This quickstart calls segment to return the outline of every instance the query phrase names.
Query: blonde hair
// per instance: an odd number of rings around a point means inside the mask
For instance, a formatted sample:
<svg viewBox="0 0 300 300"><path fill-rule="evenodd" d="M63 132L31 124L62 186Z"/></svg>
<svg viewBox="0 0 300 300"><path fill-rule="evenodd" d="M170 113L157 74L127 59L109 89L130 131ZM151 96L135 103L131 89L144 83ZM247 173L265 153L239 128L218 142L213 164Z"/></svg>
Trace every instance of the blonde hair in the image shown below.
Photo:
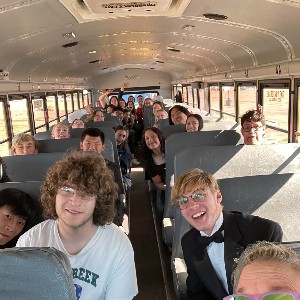
<svg viewBox="0 0 300 300"><path fill-rule="evenodd" d="M252 245L248 246L239 259L238 264L232 275L234 286L235 292L242 272L245 267L250 264L256 261L270 261L289 266L294 269L300 272L300 254L282 245L276 244L271 243L266 241L261 241L263 242L258 242Z"/></svg>
<svg viewBox="0 0 300 300"><path fill-rule="evenodd" d="M40 145L36 139L30 134L26 133L21 133L17 135L12 139L12 150L14 151L16 147L20 145L23 142L28 142L30 141L34 143L35 149L40 150Z"/></svg>
<svg viewBox="0 0 300 300"><path fill-rule="evenodd" d="M219 190L219 186L216 179L209 173L202 170L198 168L194 168L184 173L180 176L176 180L171 192L171 201L175 204L179 198L183 195L187 188L190 187L198 185L201 183L205 185L210 189L213 191Z"/></svg>

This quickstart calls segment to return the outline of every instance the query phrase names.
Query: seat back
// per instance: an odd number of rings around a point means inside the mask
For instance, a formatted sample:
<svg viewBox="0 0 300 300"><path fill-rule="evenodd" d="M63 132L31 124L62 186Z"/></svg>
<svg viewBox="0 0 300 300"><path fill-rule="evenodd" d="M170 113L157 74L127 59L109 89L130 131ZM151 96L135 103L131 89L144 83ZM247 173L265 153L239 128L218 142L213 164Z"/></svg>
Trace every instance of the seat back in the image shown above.
<svg viewBox="0 0 300 300"><path fill-rule="evenodd" d="M113 120L98 122L85 122L84 124L85 128L92 128L97 127L95 128L100 128L100 129L104 127L114 128L115 126L119 125L120 122L118 121L119 119L117 120ZM112 116L112 117L117 118L116 116Z"/></svg>
<svg viewBox="0 0 300 300"><path fill-rule="evenodd" d="M43 180L50 166L51 166L56 162L62 159L67 153L61 152L56 152L54 153L42 153L30 155L7 156L2 158L7 167L7 173L11 180L16 182L25 181L39 181Z"/></svg>
<svg viewBox="0 0 300 300"><path fill-rule="evenodd" d="M76 150L80 150L80 138L66 138L64 139L54 139L40 140L39 142L41 146L40 154L41 153L62 152L63 152L75 149Z"/></svg>
<svg viewBox="0 0 300 300"><path fill-rule="evenodd" d="M169 125L169 120L167 119L160 119L162 120L158 120L156 124L157 125L159 130L162 131L163 131L163 128L171 125Z"/></svg>
<svg viewBox="0 0 300 300"><path fill-rule="evenodd" d="M36 140L40 140L51 139L51 131L44 131L42 132L37 132L34 136Z"/></svg>
<svg viewBox="0 0 300 300"><path fill-rule="evenodd" d="M240 134L233 130L226 130L224 131L203 131L188 133L186 132L174 134L168 137L166 141L166 191L165 196L164 217L163 236L164 240L167 245L171 245L173 240L173 231L172 226L169 219L174 219L174 207L170 203L170 199L171 189L173 185L174 179L174 164L175 154L185 149L188 145L189 149L195 148L201 145L209 145L213 146L228 145L235 145L240 139Z"/></svg>
<svg viewBox="0 0 300 300"><path fill-rule="evenodd" d="M143 106L143 116L144 128L152 127L153 126L155 122L154 123L154 118L152 105L150 106Z"/></svg>
<svg viewBox="0 0 300 300"><path fill-rule="evenodd" d="M170 135L177 133L186 132L186 125L184 124L181 124L177 125L169 125L162 127L161 131L162 133L166 140Z"/></svg>
<svg viewBox="0 0 300 300"><path fill-rule="evenodd" d="M10 300L20 299L27 300L38 300L42 299L49 300L55 299L60 300L76 300L75 289L72 277L72 269L68 258L61 252L53 248L38 248L32 247L28 248L11 248L0 250L0 281L1 299Z"/></svg>

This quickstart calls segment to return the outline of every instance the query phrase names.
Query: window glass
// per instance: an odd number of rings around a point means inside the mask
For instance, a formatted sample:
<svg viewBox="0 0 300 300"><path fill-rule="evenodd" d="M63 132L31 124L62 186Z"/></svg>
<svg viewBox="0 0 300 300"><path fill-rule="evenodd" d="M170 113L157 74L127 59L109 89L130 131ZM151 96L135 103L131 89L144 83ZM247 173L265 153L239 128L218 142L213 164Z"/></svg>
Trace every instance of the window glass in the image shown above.
<svg viewBox="0 0 300 300"><path fill-rule="evenodd" d="M75 111L79 109L78 104L78 97L77 93L73 93L74 111L75 109Z"/></svg>
<svg viewBox="0 0 300 300"><path fill-rule="evenodd" d="M85 108L88 104L88 99L87 94L83 94L83 98L84 106Z"/></svg>
<svg viewBox="0 0 300 300"><path fill-rule="evenodd" d="M263 112L266 120L267 128L267 137L270 142L280 143L284 143L288 142L288 123L289 101L289 88L263 88Z"/></svg>
<svg viewBox="0 0 300 300"><path fill-rule="evenodd" d="M1 97L0 96L0 129L0 142L3 142L0 145L0 156L8 156L9 154L9 146L8 142L4 142L3 141L7 139L8 135L5 119L5 113L4 106L4 102L2 101L1 100L5 100Z"/></svg>
<svg viewBox="0 0 300 300"><path fill-rule="evenodd" d="M183 87L182 94L183 103L187 103L188 96L187 93L187 87Z"/></svg>
<svg viewBox="0 0 300 300"><path fill-rule="evenodd" d="M193 91L191 86L189 86L187 87L188 99L188 104L189 106L193 106Z"/></svg>
<svg viewBox="0 0 300 300"><path fill-rule="evenodd" d="M48 96L46 97L47 101L47 106L48 110L49 122L56 120L57 120L56 107L56 105L55 96Z"/></svg>
<svg viewBox="0 0 300 300"><path fill-rule="evenodd" d="M84 102L82 95L82 93L78 92L79 101L80 107L80 108L84 108L85 106L83 100Z"/></svg>
<svg viewBox="0 0 300 300"><path fill-rule="evenodd" d="M67 93L69 94L66 94L67 111L69 113L71 113L73 111L72 108L72 101L71 94Z"/></svg>
<svg viewBox="0 0 300 300"><path fill-rule="evenodd" d="M220 113L219 96L219 87L217 86L210 86L210 103L211 105L210 110L210 114L213 116L220 117Z"/></svg>
<svg viewBox="0 0 300 300"><path fill-rule="evenodd" d="M61 117L65 116L65 109L64 96L62 95L58 95L58 100L59 116Z"/></svg>
<svg viewBox="0 0 300 300"><path fill-rule="evenodd" d="M193 91L194 100L193 105L194 108L198 108L198 89L196 88L194 88Z"/></svg>
<svg viewBox="0 0 300 300"><path fill-rule="evenodd" d="M9 101L11 114L13 131L13 135L17 135L17 134L28 131L30 128L29 117L28 119L27 99L25 98L22 99L12 100Z"/></svg>
<svg viewBox="0 0 300 300"><path fill-rule="evenodd" d="M42 131L45 130L45 126L44 128L45 123L44 110L43 103L43 99L39 98L41 99L32 99L33 110L34 116L35 128L42 126Z"/></svg>
<svg viewBox="0 0 300 300"><path fill-rule="evenodd" d="M245 86L239 85L238 88L239 108L240 115L239 117L249 110L256 109L257 105L255 104L257 103L256 98L257 89L256 86Z"/></svg>
<svg viewBox="0 0 300 300"><path fill-rule="evenodd" d="M234 91L234 87L232 86L223 86L222 89L222 95L223 109L223 113L222 118L225 120L231 121L235 121L235 108Z"/></svg>

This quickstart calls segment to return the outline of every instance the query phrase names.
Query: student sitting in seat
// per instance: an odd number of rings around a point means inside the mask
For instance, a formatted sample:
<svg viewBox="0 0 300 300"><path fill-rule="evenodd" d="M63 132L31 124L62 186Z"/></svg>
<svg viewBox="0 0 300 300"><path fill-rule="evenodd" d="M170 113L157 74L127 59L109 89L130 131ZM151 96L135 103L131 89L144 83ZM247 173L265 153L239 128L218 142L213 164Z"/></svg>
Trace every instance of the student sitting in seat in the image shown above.
<svg viewBox="0 0 300 300"><path fill-rule="evenodd" d="M198 114L192 114L187 117L186 126L186 131L189 132L201 131L203 128L203 118Z"/></svg>
<svg viewBox="0 0 300 300"><path fill-rule="evenodd" d="M130 149L127 142L128 138L128 134L129 134L126 127L121 125L119 125L115 127L115 135L118 152L119 159L121 170L122 175L125 183L128 187L131 187L131 182L129 174L131 163L131 154Z"/></svg>
<svg viewBox="0 0 300 300"><path fill-rule="evenodd" d="M171 192L171 199L173 203L178 205L182 215L193 228L184 235L181 241L184 259L186 264L188 276L186 282L188 299L215 300L222 299L233 292L231 277L234 264L246 247L250 244L264 240L274 242L281 242L282 236L282 230L279 224L267 219L262 218L237 212L230 212L223 210L222 203L222 194L219 188L217 181L211 174L196 168L186 172L177 178Z"/></svg>
<svg viewBox="0 0 300 300"><path fill-rule="evenodd" d="M265 132L266 126L265 118L263 114L256 110L248 110L241 118L241 132L243 136L245 145L253 145L262 144L264 139Z"/></svg>
<svg viewBox="0 0 300 300"><path fill-rule="evenodd" d="M84 128L84 122L80 119L76 119L72 122L71 127L72 128Z"/></svg>
<svg viewBox="0 0 300 300"><path fill-rule="evenodd" d="M98 111L94 111L90 116L89 115L88 122L103 122L104 120L104 115L102 111L96 110Z"/></svg>
<svg viewBox="0 0 300 300"><path fill-rule="evenodd" d="M58 124L54 125L52 129L51 134L52 139L60 139L69 138L70 136L69 130L70 128L67 124L60 122Z"/></svg>
<svg viewBox="0 0 300 300"><path fill-rule="evenodd" d="M19 236L35 225L40 221L36 215L38 209L34 200L26 193L20 190L13 188L7 188L0 191L0 249L14 247L16 243Z"/></svg>
<svg viewBox="0 0 300 300"><path fill-rule="evenodd" d="M95 152L101 155L105 148L105 136L103 132L98 128L86 128L82 133L81 137L80 148L82 151L86 151ZM125 192L121 188L123 183L118 180L117 172L120 167L115 163L109 160L105 159L106 164L109 169L113 172L115 181L119 187L119 194L123 194ZM116 215L114 219L114 223L119 226L121 226L123 221L124 211L124 206L122 202L117 198L116 203Z"/></svg>
<svg viewBox="0 0 300 300"><path fill-rule="evenodd" d="M12 150L14 155L20 155L37 154L39 151L40 146L39 145L38 141L31 135L26 133L20 133L13 138L12 143Z"/></svg>
<svg viewBox="0 0 300 300"><path fill-rule="evenodd" d="M300 254L287 248L283 245L274 244L267 242L259 242L246 248L239 260L233 275L234 283L234 289L237 294L226 297L224 300L239 299L247 300L256 299L283 299L290 300L299 299L300 293ZM298 295L295 299L293 296L294 292Z"/></svg>
<svg viewBox="0 0 300 300"><path fill-rule="evenodd" d="M32 228L20 237L17 243L17 247L53 247L63 252L69 259L73 272L73 279L77 289L81 291L80 299L91 299L95 300L110 299L132 299L138 292L133 248L128 238L113 222L115 212L115 200L117 196L117 186L113 179L113 174L107 167L103 158L96 155L88 155L84 152L80 151L59 161L49 169L41 189L41 201L46 221L39 224Z"/></svg>
<svg viewBox="0 0 300 300"><path fill-rule="evenodd" d="M179 105L175 105L170 109L168 113L169 115L169 121L170 125L173 125L186 124L187 117L191 114L190 113L186 107Z"/></svg>
<svg viewBox="0 0 300 300"><path fill-rule="evenodd" d="M150 179L160 190L166 190L165 179L166 175L165 154L165 140L161 132L156 127L152 127L144 130L142 138L142 147L144 151L145 163L145 178L146 180Z"/></svg>

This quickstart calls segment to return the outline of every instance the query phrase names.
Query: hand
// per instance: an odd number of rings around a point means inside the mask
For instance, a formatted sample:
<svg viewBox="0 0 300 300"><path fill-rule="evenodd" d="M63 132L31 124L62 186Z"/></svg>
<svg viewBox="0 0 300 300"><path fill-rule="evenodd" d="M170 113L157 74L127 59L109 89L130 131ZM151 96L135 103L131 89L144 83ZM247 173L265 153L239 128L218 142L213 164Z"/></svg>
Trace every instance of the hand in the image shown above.
<svg viewBox="0 0 300 300"><path fill-rule="evenodd" d="M129 86L129 83L124 83L121 88L122 91L125 91L123 90Z"/></svg>

